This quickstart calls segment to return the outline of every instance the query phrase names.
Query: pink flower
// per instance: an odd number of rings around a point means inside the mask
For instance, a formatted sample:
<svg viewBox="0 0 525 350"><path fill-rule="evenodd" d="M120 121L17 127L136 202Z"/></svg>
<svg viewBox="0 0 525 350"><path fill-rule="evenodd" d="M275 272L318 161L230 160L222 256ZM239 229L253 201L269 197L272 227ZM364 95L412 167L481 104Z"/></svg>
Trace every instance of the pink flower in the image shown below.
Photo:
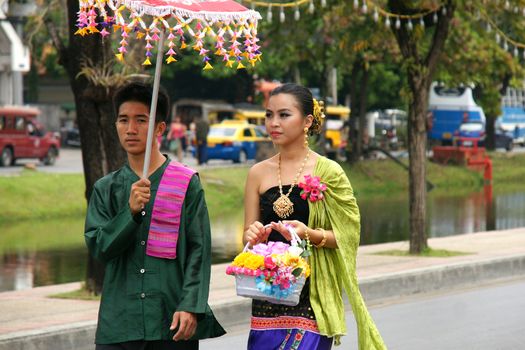
<svg viewBox="0 0 525 350"><path fill-rule="evenodd" d="M322 192L326 190L327 188L326 184L320 182L320 178L317 176L313 177L310 175L305 175L304 179L305 181L298 184L298 185L302 190L300 195L302 199L307 199L313 202L321 200L325 197Z"/></svg>
<svg viewBox="0 0 525 350"><path fill-rule="evenodd" d="M252 252L255 254L261 255L262 256L266 256L274 254L284 254L287 250L289 248L289 244L287 244L283 242L275 242L271 241L267 243L269 244L260 243L256 245L252 248Z"/></svg>
<svg viewBox="0 0 525 350"><path fill-rule="evenodd" d="M272 257L271 256L267 256L264 258L264 262L265 268L272 270L273 269L277 266L276 265Z"/></svg>
<svg viewBox="0 0 525 350"><path fill-rule="evenodd" d="M270 252L270 254L283 254L287 251L290 246L290 245L283 242L278 242L270 241L268 244L268 248Z"/></svg>
<svg viewBox="0 0 525 350"><path fill-rule="evenodd" d="M263 243L260 243L254 246L253 245L252 251L255 255L256 254L264 256L270 255L270 251L267 245Z"/></svg>

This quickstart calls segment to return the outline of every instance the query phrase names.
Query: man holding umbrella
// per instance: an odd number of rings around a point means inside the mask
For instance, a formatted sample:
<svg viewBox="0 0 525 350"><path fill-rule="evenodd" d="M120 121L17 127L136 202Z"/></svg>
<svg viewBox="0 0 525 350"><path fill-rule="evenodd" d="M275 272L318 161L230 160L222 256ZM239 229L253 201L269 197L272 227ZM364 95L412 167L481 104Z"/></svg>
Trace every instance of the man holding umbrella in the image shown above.
<svg viewBox="0 0 525 350"><path fill-rule="evenodd" d="M95 343L97 350L126 349L198 349L198 339L220 336L225 333L214 317L207 303L211 268L211 242L209 220L203 191L197 173L193 170L171 160L160 152L155 137L151 138L149 168L145 164L148 128L153 92L152 86L133 81L115 93L116 128L121 144L127 153L128 162L121 168L97 181L88 207L85 229L85 238L90 254L105 264L105 275ZM156 137L164 133L170 104L168 94L161 88L157 99L153 133Z"/></svg>

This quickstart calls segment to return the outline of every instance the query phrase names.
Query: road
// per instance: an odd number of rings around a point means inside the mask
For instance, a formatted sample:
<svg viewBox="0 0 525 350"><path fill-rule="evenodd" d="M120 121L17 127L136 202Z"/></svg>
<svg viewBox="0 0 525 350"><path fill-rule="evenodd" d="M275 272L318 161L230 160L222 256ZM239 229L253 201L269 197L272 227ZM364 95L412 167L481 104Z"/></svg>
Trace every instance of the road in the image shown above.
<svg viewBox="0 0 525 350"><path fill-rule="evenodd" d="M82 154L80 148L61 148L59 157L58 157L54 166L46 166L37 159L23 159L17 160L15 166L1 167L0 165L0 176L4 175L14 175L19 173L26 167L36 167L37 171L48 173L83 173ZM244 166L240 164L234 164L230 161L222 160L210 160L204 167L221 167ZM190 156L184 158L183 163L191 167L198 168L195 158ZM249 165L255 162L252 160L247 163ZM170 158L174 159L173 154Z"/></svg>
<svg viewBox="0 0 525 350"><path fill-rule="evenodd" d="M83 173L82 157L80 148L62 148L60 151L60 155L57 159L55 165L51 166L46 166L44 165L36 159L24 159L18 160L14 166L0 167L0 176L4 175L14 175L20 173L25 166L36 166L38 171L49 173ZM230 161L220 160L211 160L203 167L222 167L245 166L241 164L234 164ZM184 158L183 162L190 167L198 168L195 158L190 156ZM396 151L391 153L396 157L401 158L405 158L409 155L404 151ZM525 153L525 147L517 147L511 152L516 153ZM382 154L378 153L377 157L380 158L386 157ZM253 159L247 163L249 165L254 164Z"/></svg>
<svg viewBox="0 0 525 350"><path fill-rule="evenodd" d="M451 293L417 296L379 305L371 305L370 311L385 341L389 350L494 350L508 350L525 349L525 280L521 279L507 282L503 284L494 284L472 289L456 291ZM221 338L201 342L200 350L229 350L246 348L247 332L246 326L241 326ZM347 313L348 336L343 337L342 346L332 348L344 350L358 349L352 314Z"/></svg>

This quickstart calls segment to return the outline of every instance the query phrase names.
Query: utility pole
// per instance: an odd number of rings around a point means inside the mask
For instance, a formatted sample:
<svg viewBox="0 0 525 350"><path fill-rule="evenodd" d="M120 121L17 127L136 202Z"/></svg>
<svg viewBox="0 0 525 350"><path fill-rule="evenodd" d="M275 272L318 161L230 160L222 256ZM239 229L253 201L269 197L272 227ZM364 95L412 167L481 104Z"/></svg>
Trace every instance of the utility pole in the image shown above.
<svg viewBox="0 0 525 350"><path fill-rule="evenodd" d="M337 86L337 68L333 67L331 70L330 75L330 91L332 99L332 105L336 106L338 105Z"/></svg>

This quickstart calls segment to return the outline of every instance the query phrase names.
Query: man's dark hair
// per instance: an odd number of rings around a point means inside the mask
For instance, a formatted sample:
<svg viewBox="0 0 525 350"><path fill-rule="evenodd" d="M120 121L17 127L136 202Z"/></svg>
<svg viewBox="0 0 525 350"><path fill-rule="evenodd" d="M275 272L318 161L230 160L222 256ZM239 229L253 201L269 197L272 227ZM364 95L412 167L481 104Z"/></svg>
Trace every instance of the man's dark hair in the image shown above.
<svg viewBox="0 0 525 350"><path fill-rule="evenodd" d="M153 90L153 86L148 83L138 82L134 81L127 84L118 90L116 92L113 98L113 104L115 112L115 116L118 116L119 109L122 104L130 101L142 103L147 106L151 106ZM159 89L155 122L158 123L163 121L167 122L170 110L170 99L166 90L161 85Z"/></svg>

